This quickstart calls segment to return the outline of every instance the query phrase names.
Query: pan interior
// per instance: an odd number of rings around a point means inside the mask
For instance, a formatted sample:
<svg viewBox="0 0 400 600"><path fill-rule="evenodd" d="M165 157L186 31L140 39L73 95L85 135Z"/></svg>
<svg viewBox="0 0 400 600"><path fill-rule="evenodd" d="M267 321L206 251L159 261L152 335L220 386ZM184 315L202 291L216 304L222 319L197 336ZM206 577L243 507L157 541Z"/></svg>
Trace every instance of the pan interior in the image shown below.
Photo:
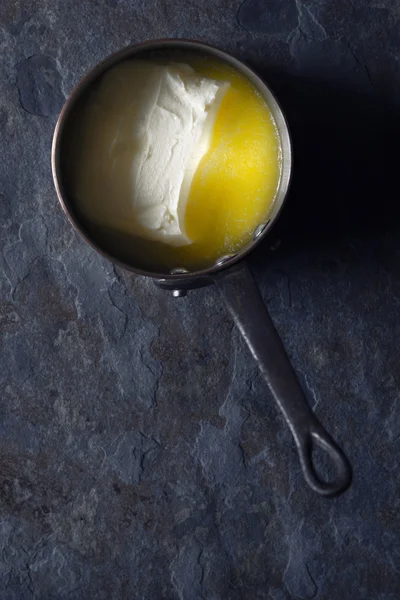
<svg viewBox="0 0 400 600"><path fill-rule="evenodd" d="M285 121L277 102L269 90L252 71L235 59L214 49L190 43L186 45L182 42L183 46L166 44L159 47L135 48L129 53L125 52L116 57L102 68L95 69L77 90L71 99L60 123L56 148L56 172L59 186L65 206L73 222L88 241L109 258L131 269L154 275L166 276L180 268L194 274L216 269L243 256L266 234L276 218L283 203L290 177L291 159L290 141ZM120 61L132 57L144 59L180 62L188 62L199 59L221 61L242 72L256 87L265 99L277 129L280 145L281 174L272 209L258 224L250 241L234 252L212 261L205 260L202 264L190 265L182 264L178 257L172 260L164 251L164 245L158 242L146 240L90 221L80 210L78 201L74 196L74 165L81 124L87 106L100 78L107 68L111 68Z"/></svg>

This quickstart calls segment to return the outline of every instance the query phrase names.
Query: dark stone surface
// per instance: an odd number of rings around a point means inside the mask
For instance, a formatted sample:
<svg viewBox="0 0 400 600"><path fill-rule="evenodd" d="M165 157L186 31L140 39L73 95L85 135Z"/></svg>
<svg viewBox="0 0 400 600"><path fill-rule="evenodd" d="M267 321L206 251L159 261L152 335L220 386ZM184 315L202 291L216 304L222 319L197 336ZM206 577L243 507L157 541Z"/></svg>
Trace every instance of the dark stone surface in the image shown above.
<svg viewBox="0 0 400 600"><path fill-rule="evenodd" d="M17 85L19 90L21 106L28 112L42 116L48 116L59 113L64 100L64 97L60 88L61 80L61 75L57 68L56 62L52 57L40 55L34 55L21 62L17 68Z"/></svg>
<svg viewBox="0 0 400 600"><path fill-rule="evenodd" d="M398 346L400 335L400 238L398 188L400 13L398 1L299 0L283 2L268 0L137 1L3 0L0 6L0 231L1 404L0 409L0 596L2 600L51 599L234 600L345 599L395 600L400 597L400 376ZM214 43L249 61L267 78L286 110L295 144L295 176L288 206L272 239L253 257L253 270L309 399L320 419L344 447L354 467L354 484L344 496L330 501L317 498L303 482L291 437L214 288L203 289L177 301L147 282L112 267L77 238L60 210L52 184L49 159L52 134L60 104L84 71L119 47L150 37L195 37Z"/></svg>

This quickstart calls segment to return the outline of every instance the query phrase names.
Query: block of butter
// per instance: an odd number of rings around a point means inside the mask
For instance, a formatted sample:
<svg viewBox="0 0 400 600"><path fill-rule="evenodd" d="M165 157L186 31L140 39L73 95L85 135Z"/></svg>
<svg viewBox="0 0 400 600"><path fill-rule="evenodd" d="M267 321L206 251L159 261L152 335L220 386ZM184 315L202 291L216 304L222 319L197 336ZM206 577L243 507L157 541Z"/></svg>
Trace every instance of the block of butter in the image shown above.
<svg viewBox="0 0 400 600"><path fill-rule="evenodd" d="M84 207L87 198L93 195L93 186L97 187L98 208L96 218L101 224L111 225L118 214L119 228L124 227L120 217L124 216L130 224L127 228L144 237L177 246L192 243L185 231L185 211L193 177L202 158L209 149L217 111L229 84L198 76L190 66L178 63L160 64L138 59L124 62L108 71L103 77L87 110L83 149L85 168L78 177L78 194ZM97 181L88 168L89 156L96 162Z"/></svg>

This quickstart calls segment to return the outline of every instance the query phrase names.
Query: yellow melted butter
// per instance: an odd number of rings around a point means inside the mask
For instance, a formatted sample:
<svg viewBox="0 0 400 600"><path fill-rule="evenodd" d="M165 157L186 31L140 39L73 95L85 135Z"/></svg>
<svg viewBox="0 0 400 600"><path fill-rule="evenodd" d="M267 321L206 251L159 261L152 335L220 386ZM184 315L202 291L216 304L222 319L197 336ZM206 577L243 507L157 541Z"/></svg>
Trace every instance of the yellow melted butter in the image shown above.
<svg viewBox="0 0 400 600"><path fill-rule="evenodd" d="M192 65L199 74L215 79L230 82L230 86L223 99L217 115L210 149L199 165L190 190L185 223L188 235L194 242L192 246L180 249L187 259L197 262L207 258L212 261L225 254L236 252L251 239L254 231L270 212L275 197L280 175L279 144L277 130L265 101L248 79L227 65L208 61L197 61Z"/></svg>
<svg viewBox="0 0 400 600"><path fill-rule="evenodd" d="M244 76L226 64L213 59L197 57L183 61L191 65L199 75L231 83L217 113L210 149L203 158L194 176L187 204L185 225L192 244L178 247L135 237L133 233L135 229L134 222L127 216L129 177L124 181L115 181L108 158L100 154L101 143L95 143L94 134L101 137L107 133L107 118L103 120L100 132L91 123L92 109L89 102L77 126L77 145L72 148L76 158L73 178L80 186L80 193L76 193L77 207L82 213L94 238L113 255L145 269L161 271L183 266L190 270L207 268L222 256L239 251L250 240L257 225L266 220L271 210L279 183L280 171L280 146L276 127L265 101L252 83ZM106 215L110 214L110 200L114 209L108 226ZM115 115L110 114L111 126ZM89 131L90 143L86 140Z"/></svg>

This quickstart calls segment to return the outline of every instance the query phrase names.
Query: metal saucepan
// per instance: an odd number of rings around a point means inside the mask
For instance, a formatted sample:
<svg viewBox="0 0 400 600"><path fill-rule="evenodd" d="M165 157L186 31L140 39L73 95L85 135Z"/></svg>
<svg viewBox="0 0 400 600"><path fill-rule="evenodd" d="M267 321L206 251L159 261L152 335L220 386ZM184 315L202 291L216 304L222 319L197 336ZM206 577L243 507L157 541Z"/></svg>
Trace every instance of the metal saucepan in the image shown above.
<svg viewBox="0 0 400 600"><path fill-rule="evenodd" d="M275 400L282 412L293 434L305 479L313 490L323 496L334 496L344 491L351 483L351 469L348 461L342 451L318 421L308 404L276 330L244 259L268 234L282 209L290 182L292 167L292 147L286 120L275 98L265 83L248 67L234 57L211 46L188 40L171 40L151 41L131 46L114 54L96 66L85 76L74 90L64 106L55 129L52 150L52 171L59 200L70 221L84 239L98 251L116 264L140 275L153 278L158 286L171 292L176 297L186 295L187 290L211 284L215 284L248 345ZM168 272L156 272L134 257L126 259L96 237L77 211L69 187L68 163L71 159L69 152L71 125L77 107L86 93L105 71L119 62L128 58L163 53L172 52L201 53L223 61L244 74L258 89L265 99L277 126L280 137L282 156L282 173L276 198L269 219L257 227L252 241L236 254L222 257L211 267L201 271L189 272L178 267ZM332 482L321 481L317 474L312 461L312 451L314 444L326 451L334 463L336 474Z"/></svg>

